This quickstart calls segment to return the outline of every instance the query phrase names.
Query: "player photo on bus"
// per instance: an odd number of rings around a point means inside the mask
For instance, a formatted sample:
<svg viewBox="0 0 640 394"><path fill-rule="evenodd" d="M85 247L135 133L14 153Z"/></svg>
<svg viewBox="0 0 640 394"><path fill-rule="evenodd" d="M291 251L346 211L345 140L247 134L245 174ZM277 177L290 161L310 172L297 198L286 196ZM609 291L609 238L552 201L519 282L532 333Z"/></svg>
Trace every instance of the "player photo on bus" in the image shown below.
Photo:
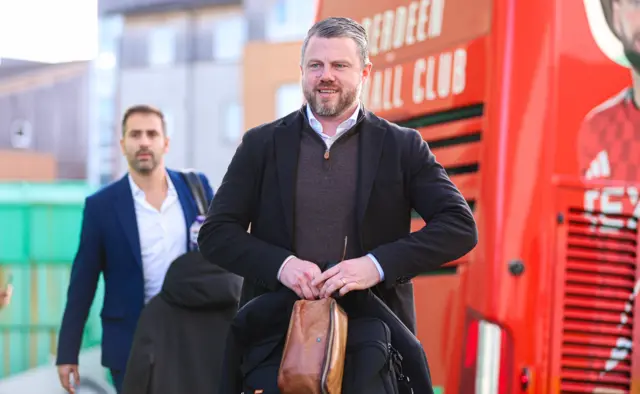
<svg viewBox="0 0 640 394"><path fill-rule="evenodd" d="M640 98L640 0L584 0L589 21L594 40L605 55L614 62L630 70L629 85L624 87L614 95L606 98L586 115L582 123L579 135L578 161L581 175L588 179L610 179L635 183L640 180L640 112L638 105Z"/></svg>
<svg viewBox="0 0 640 394"><path fill-rule="evenodd" d="M625 84L611 87L614 94L608 97L603 97L602 101L588 112L582 121L578 135L578 147L577 151L580 176L587 180L608 180L620 182L626 182L629 186L610 186L585 191L584 206L587 216L597 230L602 233L615 233L625 229L633 230L637 228L640 215L640 206L637 185L640 181L640 112L638 105L640 101L640 0L584 0L586 14L593 38L603 54L614 63L628 70L629 79Z"/></svg>

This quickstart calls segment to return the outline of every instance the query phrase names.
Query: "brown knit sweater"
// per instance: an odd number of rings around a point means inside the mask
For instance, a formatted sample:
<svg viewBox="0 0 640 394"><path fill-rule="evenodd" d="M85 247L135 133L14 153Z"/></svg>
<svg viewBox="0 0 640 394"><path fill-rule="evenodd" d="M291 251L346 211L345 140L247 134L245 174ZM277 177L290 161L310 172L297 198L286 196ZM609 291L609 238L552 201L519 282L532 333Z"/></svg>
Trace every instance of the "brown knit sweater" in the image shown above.
<svg viewBox="0 0 640 394"><path fill-rule="evenodd" d="M346 259L359 257L361 253L356 218L356 198L358 180L359 126L355 126L337 139L328 151L322 138L305 122L306 126L301 134L295 202L295 252L297 257L320 264L342 259L345 236L348 237Z"/></svg>

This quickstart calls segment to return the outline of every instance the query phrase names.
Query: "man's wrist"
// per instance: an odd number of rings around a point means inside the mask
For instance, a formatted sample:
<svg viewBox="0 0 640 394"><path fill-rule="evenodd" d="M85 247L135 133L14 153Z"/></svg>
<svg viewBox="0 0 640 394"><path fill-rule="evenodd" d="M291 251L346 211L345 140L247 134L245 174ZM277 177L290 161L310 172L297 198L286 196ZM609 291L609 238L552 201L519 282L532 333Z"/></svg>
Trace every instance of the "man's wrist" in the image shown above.
<svg viewBox="0 0 640 394"><path fill-rule="evenodd" d="M378 271L380 278L380 282L384 281L384 272L381 266L376 258L373 254L370 253L366 255L370 258L376 267Z"/></svg>
<svg viewBox="0 0 640 394"><path fill-rule="evenodd" d="M277 278L279 282L280 280L281 273L286 264L293 258L296 257L293 255L291 255L287 257L281 265L277 273Z"/></svg>

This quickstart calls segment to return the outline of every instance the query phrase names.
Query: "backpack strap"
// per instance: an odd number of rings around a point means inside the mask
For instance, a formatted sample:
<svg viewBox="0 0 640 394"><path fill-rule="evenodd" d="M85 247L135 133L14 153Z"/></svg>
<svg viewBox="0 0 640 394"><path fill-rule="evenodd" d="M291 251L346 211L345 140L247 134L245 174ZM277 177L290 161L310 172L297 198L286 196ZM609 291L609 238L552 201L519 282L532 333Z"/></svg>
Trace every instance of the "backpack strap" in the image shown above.
<svg viewBox="0 0 640 394"><path fill-rule="evenodd" d="M185 170L181 171L181 175L187 184L196 203L199 215L206 215L207 208L208 206L206 202L206 196L202 182L198 174L191 170Z"/></svg>

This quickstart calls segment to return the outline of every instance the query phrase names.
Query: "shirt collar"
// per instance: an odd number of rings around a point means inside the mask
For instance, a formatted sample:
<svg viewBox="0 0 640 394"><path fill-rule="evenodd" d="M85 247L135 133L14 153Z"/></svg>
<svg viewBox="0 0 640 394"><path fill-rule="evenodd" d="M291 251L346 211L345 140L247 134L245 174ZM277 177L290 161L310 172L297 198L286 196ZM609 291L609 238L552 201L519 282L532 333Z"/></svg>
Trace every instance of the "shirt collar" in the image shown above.
<svg viewBox="0 0 640 394"><path fill-rule="evenodd" d="M310 108L310 104L306 104L306 113L309 120L310 125L313 129L317 131L323 129L321 124L314 115ZM343 122L342 122L340 126L344 125L348 125L350 126L356 123L361 108L361 104L359 101L358 105L350 117Z"/></svg>
<svg viewBox="0 0 640 394"><path fill-rule="evenodd" d="M128 178L132 193L135 196L144 196L144 192L139 187L133 180L129 173ZM168 195L176 195L176 190L171 178L167 172L166 174L166 178L168 186Z"/></svg>

